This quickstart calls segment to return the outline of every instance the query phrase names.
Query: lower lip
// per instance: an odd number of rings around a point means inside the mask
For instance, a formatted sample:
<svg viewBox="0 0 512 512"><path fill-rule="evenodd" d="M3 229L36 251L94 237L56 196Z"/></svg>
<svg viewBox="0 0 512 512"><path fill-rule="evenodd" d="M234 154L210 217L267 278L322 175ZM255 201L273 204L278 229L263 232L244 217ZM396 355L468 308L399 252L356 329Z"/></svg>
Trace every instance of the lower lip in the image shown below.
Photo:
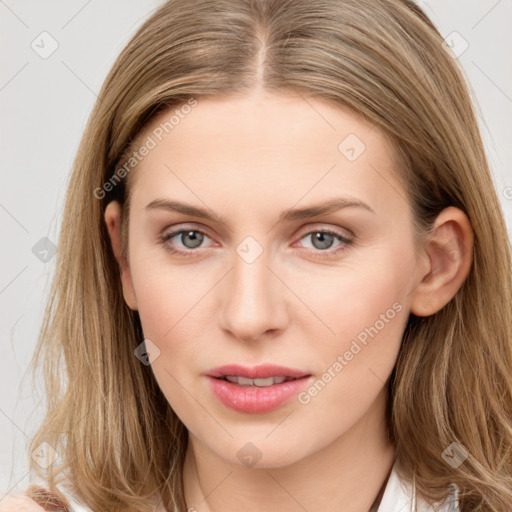
<svg viewBox="0 0 512 512"><path fill-rule="evenodd" d="M293 396L299 393L308 383L312 376L309 376L266 387L248 386L242 386L227 381L212 377L208 377L212 391L219 400L226 406L239 412L248 413L264 413L277 409Z"/></svg>

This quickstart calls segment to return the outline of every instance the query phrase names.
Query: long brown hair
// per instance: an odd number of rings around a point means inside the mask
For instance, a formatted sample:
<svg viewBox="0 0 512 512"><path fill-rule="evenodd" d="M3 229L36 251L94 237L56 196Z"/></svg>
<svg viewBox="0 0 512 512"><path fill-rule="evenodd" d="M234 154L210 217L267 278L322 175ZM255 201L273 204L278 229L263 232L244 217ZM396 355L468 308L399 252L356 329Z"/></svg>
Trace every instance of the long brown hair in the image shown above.
<svg viewBox="0 0 512 512"><path fill-rule="evenodd" d="M372 122L393 141L400 164L398 171L408 192L418 233L427 234L439 212L451 205L464 210L473 225L475 240L472 269L454 298L440 312L428 317L410 316L389 388L389 428L404 479L415 479L418 491L429 501L445 498L449 482L459 486L460 510L501 512L512 508L512 253L500 204L493 184L468 89L458 61L443 48L441 35L423 12L409 0L169 0L146 20L118 57L99 94L80 145L68 189L58 247L56 272L33 363L34 369L43 368L46 382L47 414L31 445L31 451L47 440L62 457L44 471L29 457L31 468L48 481L51 489L67 478L82 501L95 510L149 511L160 495L168 511L185 511L181 473L188 433L160 391L149 366L142 365L132 352L144 340L139 317L124 303L118 265L113 255L102 215L107 203L116 198L123 206L123 224L127 225L129 188L120 166L128 161L144 127L157 113L208 97L248 93L258 86L268 91L292 92L340 105ZM443 454L454 443L468 455L456 468L446 462Z"/></svg>

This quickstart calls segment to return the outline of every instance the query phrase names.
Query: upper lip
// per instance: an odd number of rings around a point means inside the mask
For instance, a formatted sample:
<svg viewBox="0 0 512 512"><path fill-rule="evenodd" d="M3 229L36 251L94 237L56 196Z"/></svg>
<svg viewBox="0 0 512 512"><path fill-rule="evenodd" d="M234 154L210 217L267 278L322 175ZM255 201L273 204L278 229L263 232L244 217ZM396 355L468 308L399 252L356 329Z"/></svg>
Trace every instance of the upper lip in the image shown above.
<svg viewBox="0 0 512 512"><path fill-rule="evenodd" d="M299 378L311 375L312 374L296 369L270 364L264 364L250 367L233 364L213 368L206 373L206 375L217 378L228 376L239 376L253 379L280 376L292 378Z"/></svg>

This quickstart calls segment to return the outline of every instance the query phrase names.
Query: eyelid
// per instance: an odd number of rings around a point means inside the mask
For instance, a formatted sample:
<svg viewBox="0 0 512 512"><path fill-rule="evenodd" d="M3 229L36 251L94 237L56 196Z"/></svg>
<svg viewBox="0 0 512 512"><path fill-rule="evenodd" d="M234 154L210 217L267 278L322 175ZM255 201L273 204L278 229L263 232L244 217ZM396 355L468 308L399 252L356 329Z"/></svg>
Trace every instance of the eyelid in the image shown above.
<svg viewBox="0 0 512 512"><path fill-rule="evenodd" d="M355 234L351 230L347 228L343 228L339 226L333 226L333 225L317 223L318 224L310 225L306 226L300 229L298 235L301 239L304 235L309 234L312 232L326 232L324 231L335 232L339 236L348 240L351 240L355 238Z"/></svg>
<svg viewBox="0 0 512 512"><path fill-rule="evenodd" d="M185 231L196 231L208 236L210 238L214 238L210 234L207 227L200 224L190 225L186 224L182 225L178 224L178 225L169 226L168 228L164 229L161 236L166 237L170 235L172 237Z"/></svg>

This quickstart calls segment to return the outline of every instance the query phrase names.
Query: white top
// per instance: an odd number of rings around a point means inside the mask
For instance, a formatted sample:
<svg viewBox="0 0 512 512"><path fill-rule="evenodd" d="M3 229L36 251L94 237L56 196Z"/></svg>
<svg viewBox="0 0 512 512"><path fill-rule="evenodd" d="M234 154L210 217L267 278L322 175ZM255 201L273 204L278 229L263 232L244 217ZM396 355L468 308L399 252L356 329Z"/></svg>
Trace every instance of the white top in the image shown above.
<svg viewBox="0 0 512 512"><path fill-rule="evenodd" d="M443 502L437 504L437 509L433 508L425 501L420 497L416 495L416 490L414 484L400 479L396 470L397 460L392 468L379 506L377 512L460 512L458 500L458 487L454 484L450 484L450 493L447 499ZM67 488L60 486L59 489L68 501L71 508L71 512L92 512L89 508L79 503ZM44 485L44 482L39 480L30 482L39 485ZM163 508L161 507L154 512L164 512Z"/></svg>
<svg viewBox="0 0 512 512"><path fill-rule="evenodd" d="M382 499L377 512L460 512L458 498L458 487L454 484L449 484L450 494L446 500L437 504L437 509L432 508L424 499L416 495L416 489L414 484L400 479L396 471L397 465L397 460L392 468Z"/></svg>

